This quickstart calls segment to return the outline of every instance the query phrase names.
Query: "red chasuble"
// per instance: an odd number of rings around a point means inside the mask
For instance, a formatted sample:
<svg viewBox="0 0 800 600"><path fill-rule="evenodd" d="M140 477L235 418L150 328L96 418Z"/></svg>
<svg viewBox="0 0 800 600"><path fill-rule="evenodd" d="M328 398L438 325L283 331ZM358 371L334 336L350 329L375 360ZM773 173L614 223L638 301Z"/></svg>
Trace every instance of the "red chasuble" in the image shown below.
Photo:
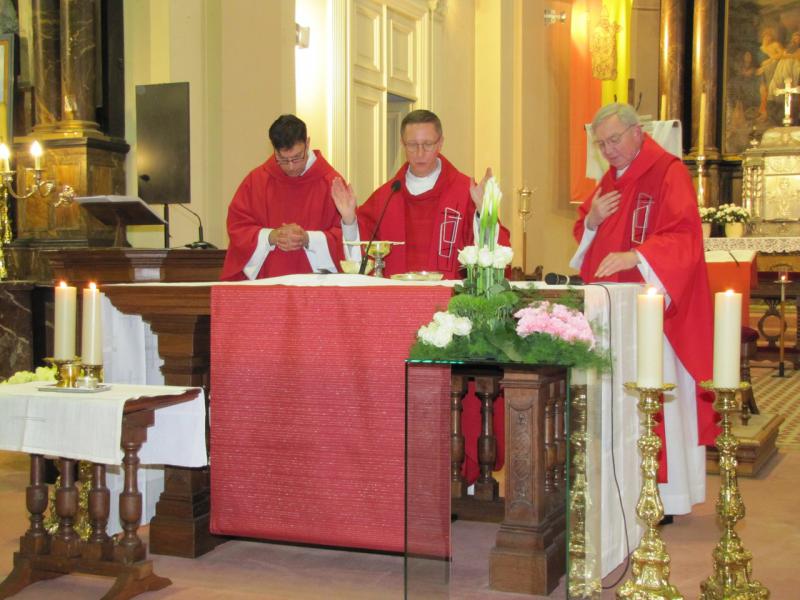
<svg viewBox="0 0 800 600"><path fill-rule="evenodd" d="M230 240L221 276L222 280L246 280L243 270L256 248L259 233L262 228L278 228L284 224L295 223L308 231L321 231L325 233L333 262L337 264L341 254L337 240L341 239L340 225L341 221L330 192L332 180L339 175L327 162L319 152L315 150L316 160L309 170L301 176L291 177L285 174L272 156L263 164L251 171L237 189L228 211L227 226ZM312 269L303 249L286 252L275 247L268 255L256 278L262 278L293 274L311 273Z"/></svg>
<svg viewBox="0 0 800 600"><path fill-rule="evenodd" d="M696 382L712 379L713 327L713 311L704 254L701 225L697 208L696 194L687 170L678 158L668 153L646 134L641 151L620 178L616 180L616 169L608 169L600 183L601 195L616 189L621 193L620 208L599 226L597 233L582 262L581 276L587 284L595 281L594 273L605 256L612 252L636 250L645 258L665 287L671 301L665 312L664 331L680 361ZM712 405L713 395L697 388L699 444L713 445L718 429ZM584 221L590 209L593 193L579 208L579 217L574 226L574 237L580 242L584 232ZM604 281L623 282L644 282L637 267L608 276ZM661 461L658 480L665 481L665 461ZM638 208L638 217L634 224L634 212ZM663 424L659 435L663 438Z"/></svg>
<svg viewBox="0 0 800 600"><path fill-rule="evenodd" d="M460 279L458 253L463 247L474 244L473 226L475 215L475 206L469 192L471 180L455 168L444 156L439 155L443 167L433 189L416 196L409 193L405 181L408 163L404 164L393 178L377 189L358 210L358 220L361 239L366 241L371 238L376 224L387 201L389 205L375 239L383 241L405 241L404 245L394 246L386 259L385 276L422 270L443 272L446 279ZM502 226L500 230L499 245L509 245L509 232ZM402 184L399 191L391 196L391 184L397 180Z"/></svg>

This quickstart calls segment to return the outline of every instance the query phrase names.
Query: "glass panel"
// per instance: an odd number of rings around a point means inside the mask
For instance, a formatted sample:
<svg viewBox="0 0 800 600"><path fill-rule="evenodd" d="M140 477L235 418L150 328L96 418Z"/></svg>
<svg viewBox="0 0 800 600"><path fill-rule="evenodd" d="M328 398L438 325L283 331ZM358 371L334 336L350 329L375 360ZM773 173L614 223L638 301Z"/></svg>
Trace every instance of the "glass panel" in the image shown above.
<svg viewBox="0 0 800 600"><path fill-rule="evenodd" d="M601 598L601 478L601 417L600 386L595 372L573 369L570 376L570 390L567 416L569 441L567 458L568 478L567 543L567 599L572 600L593 600Z"/></svg>
<svg viewBox="0 0 800 600"><path fill-rule="evenodd" d="M405 598L439 600L449 598L450 569L452 564L450 524L450 364L409 361L406 365L406 428L405 487L406 513L404 571Z"/></svg>

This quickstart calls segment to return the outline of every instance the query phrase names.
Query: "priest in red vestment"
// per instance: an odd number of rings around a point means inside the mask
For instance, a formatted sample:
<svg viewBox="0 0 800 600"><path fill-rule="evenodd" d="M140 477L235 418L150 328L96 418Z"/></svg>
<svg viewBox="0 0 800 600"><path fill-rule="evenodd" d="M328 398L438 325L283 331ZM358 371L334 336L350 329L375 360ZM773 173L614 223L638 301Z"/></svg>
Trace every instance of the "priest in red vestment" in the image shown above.
<svg viewBox="0 0 800 600"><path fill-rule="evenodd" d="M594 193L580 207L573 233L580 246L571 262L585 282L637 282L655 286L665 295L664 333L665 350L664 381L678 384L675 394L666 394L660 431L666 445L666 460L661 459L659 472L660 490L666 515L684 514L705 498L705 445L713 444L717 433L711 395L696 387L696 383L712 378L713 315L696 194L689 174L681 160L665 151L642 130L636 113L630 105L613 103L601 108L591 125L595 143L610 165ZM678 358L669 365L668 356Z"/></svg>
<svg viewBox="0 0 800 600"><path fill-rule="evenodd" d="M432 111L416 110L406 115L401 124L401 136L407 160L393 177L379 188L356 210L356 196L340 182L334 183L334 196L342 216L344 238L348 241L376 239L382 241L402 241L404 245L395 245L386 259L385 275L423 271L442 272L447 279L461 279L458 251L473 243L485 185L491 175L490 169L478 186L469 176L460 172L440 153L444 140L441 122ZM510 245L508 230L501 226L498 244ZM346 225L355 221L349 214L357 215L357 227Z"/></svg>
<svg viewBox="0 0 800 600"><path fill-rule="evenodd" d="M341 219L331 195L331 182L340 176L318 151L311 151L305 123L294 115L282 115L270 127L269 136L275 153L265 162L251 171L237 189L228 211L227 226L230 241L221 276L223 280L257 279L292 274L319 272L336 272L340 257Z"/></svg>
<svg viewBox="0 0 800 600"><path fill-rule="evenodd" d="M466 246L474 245L485 183L492 176L489 168L479 185L458 170L440 153L444 140L441 122L436 114L427 110L414 110L403 118L401 125L401 136L407 160L393 177L379 188L356 210L356 198L351 189L340 180L334 182L334 198L342 215L342 230L346 241L365 240L402 241L404 245L395 245L386 259L385 276L396 274L425 271L441 272L446 279L461 279L458 252ZM469 393L463 402L462 427L466 445L464 474L470 484L478 477L477 440L480 434L480 404L471 385ZM497 440L496 469L501 469L504 459L504 405L501 397L494 402L495 435ZM510 245L509 231L501 225L498 240L499 245Z"/></svg>

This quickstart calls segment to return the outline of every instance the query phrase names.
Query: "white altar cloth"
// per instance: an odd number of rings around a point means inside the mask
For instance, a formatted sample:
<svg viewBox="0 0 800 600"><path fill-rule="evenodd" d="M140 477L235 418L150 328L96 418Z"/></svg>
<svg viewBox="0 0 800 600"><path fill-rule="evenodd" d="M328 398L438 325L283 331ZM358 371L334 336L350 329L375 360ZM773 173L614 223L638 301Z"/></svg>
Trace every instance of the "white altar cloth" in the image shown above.
<svg viewBox="0 0 800 600"><path fill-rule="evenodd" d="M184 393L188 388L168 386L111 385L110 389L94 393L70 393L38 390L43 386L42 381L0 386L0 449L68 458L115 465L121 462L123 453L120 445L124 404L131 399ZM193 400L156 410L155 424L148 430L148 440L140 454L152 462L192 467L204 466L206 462L204 393L198 388L189 388L196 392Z"/></svg>

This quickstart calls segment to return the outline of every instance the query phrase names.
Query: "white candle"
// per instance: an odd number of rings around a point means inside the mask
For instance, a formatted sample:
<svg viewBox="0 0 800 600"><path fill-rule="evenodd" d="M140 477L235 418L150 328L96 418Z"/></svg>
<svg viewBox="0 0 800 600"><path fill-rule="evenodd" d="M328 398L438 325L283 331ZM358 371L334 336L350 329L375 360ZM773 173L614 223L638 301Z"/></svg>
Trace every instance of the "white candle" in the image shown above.
<svg viewBox="0 0 800 600"><path fill-rule="evenodd" d="M698 135L698 148L697 152L698 156L703 156L704 152L705 123L706 116L706 93L702 91L701 95L699 116Z"/></svg>
<svg viewBox="0 0 800 600"><path fill-rule="evenodd" d="M10 151L8 147L4 142L0 146L0 171L6 172L10 171L10 165L9 161L10 157Z"/></svg>
<svg viewBox="0 0 800 600"><path fill-rule="evenodd" d="M73 360L75 356L76 310L76 288L68 285L63 280L55 289L54 334L54 352L53 357L57 360Z"/></svg>
<svg viewBox="0 0 800 600"><path fill-rule="evenodd" d="M92 281L89 286L83 290L82 335L82 351L81 356L83 364L92 365L103 365L102 332L100 292Z"/></svg>
<svg viewBox="0 0 800 600"><path fill-rule="evenodd" d="M742 295L729 290L725 292L715 293L713 379L715 387L722 388L737 388L740 382L741 317L742 305Z"/></svg>
<svg viewBox="0 0 800 600"><path fill-rule="evenodd" d="M637 298L637 386L644 388L661 388L663 380L663 295L657 293L656 288L649 288L646 294L640 294Z"/></svg>
<svg viewBox="0 0 800 600"><path fill-rule="evenodd" d="M41 146L38 141L35 141L31 144L30 151L31 154L34 159L34 169L41 169L41 159L43 151Z"/></svg>

